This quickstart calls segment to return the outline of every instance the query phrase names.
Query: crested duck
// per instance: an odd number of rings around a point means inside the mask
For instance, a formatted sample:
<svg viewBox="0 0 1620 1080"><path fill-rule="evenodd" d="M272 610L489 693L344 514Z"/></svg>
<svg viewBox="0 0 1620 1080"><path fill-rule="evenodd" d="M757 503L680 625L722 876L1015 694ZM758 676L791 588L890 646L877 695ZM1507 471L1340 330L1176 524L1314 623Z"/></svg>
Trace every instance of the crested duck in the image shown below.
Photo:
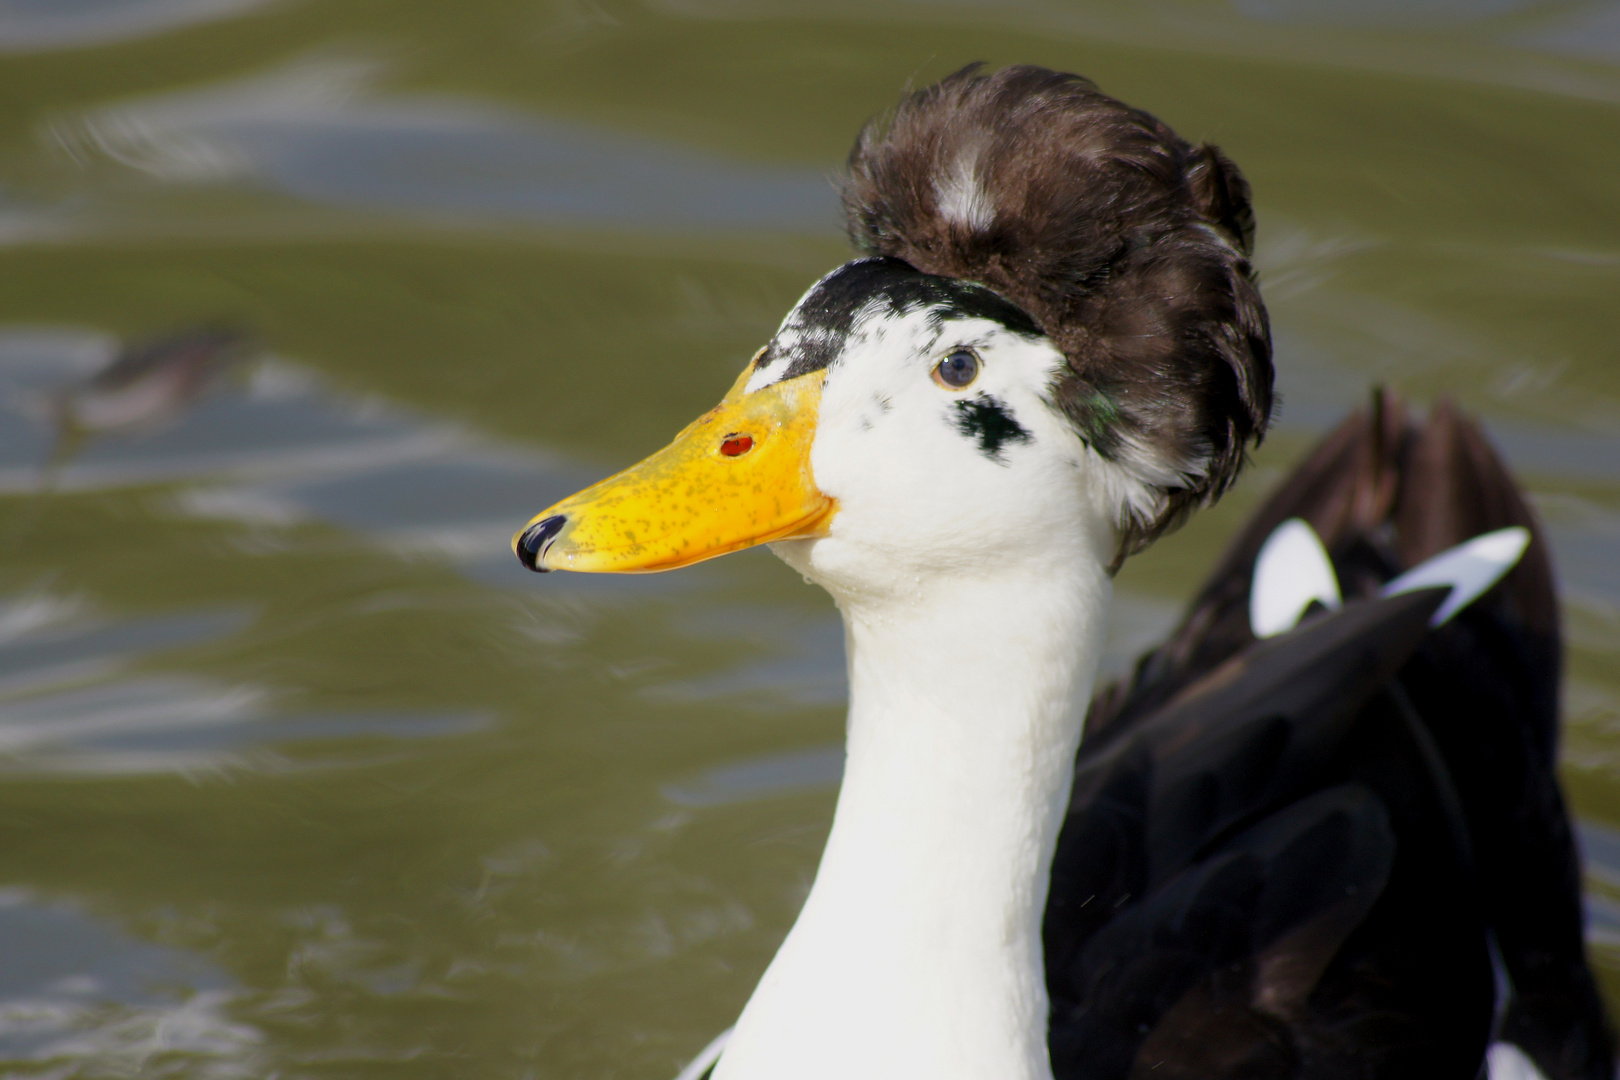
<svg viewBox="0 0 1620 1080"><path fill-rule="evenodd" d="M1123 560L1226 491L1271 418L1272 368L1267 316L1249 259L1254 230L1247 183L1217 147L1193 144L1077 76L1021 65L985 75L975 65L912 95L858 136L842 196L859 257L816 281L718 404L650 458L541 512L513 539L517 556L533 571L653 572L762 544L833 595L845 623L850 689L846 767L824 855L801 913L730 1033L688 1070L722 1080L1049 1080L1074 1077L1431 1077L1612 1075L1613 1041L1582 949L1577 852L1554 773L1560 638L1545 541L1506 471L1474 427L1443 405L1419 424L1387 393L1329 437L1244 529L1176 631L1121 683L1092 697L1114 572ZM1483 533L1471 548L1423 561Z"/></svg>

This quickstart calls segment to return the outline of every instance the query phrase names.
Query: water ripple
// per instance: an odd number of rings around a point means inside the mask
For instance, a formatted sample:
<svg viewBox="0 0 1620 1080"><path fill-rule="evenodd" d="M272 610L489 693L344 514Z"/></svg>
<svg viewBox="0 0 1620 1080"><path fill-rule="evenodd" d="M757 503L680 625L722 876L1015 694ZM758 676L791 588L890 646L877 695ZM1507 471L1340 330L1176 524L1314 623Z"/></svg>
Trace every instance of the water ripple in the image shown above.
<svg viewBox="0 0 1620 1080"><path fill-rule="evenodd" d="M170 185L233 185L264 189L313 203L472 224L523 223L681 233L756 229L830 233L837 225L836 199L829 178L819 171L755 164L703 153L672 142L526 114L476 101L376 93L377 65L355 60L326 57L305 60L247 80L122 102L52 126L47 137L78 156L108 159Z"/></svg>
<svg viewBox="0 0 1620 1080"><path fill-rule="evenodd" d="M269 0L9 0L0 7L0 53L23 53L98 46L150 37L187 26L231 18L264 6Z"/></svg>

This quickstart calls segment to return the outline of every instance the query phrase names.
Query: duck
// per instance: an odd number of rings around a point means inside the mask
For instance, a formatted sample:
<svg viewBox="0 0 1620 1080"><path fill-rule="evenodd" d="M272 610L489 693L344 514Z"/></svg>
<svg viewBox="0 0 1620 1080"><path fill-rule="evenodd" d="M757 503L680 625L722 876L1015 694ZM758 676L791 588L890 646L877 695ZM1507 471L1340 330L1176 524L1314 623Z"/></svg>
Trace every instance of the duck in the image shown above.
<svg viewBox="0 0 1620 1080"><path fill-rule="evenodd" d="M1115 574L1126 560L1227 491L1270 426L1275 402L1269 322L1251 259L1255 228L1248 182L1219 147L1192 143L1078 75L1032 66L969 67L907 96L858 134L841 193L856 256L812 284L719 403L650 457L536 514L513 538L516 556L534 572L659 573L762 544L834 599L844 623L849 686L845 768L825 849L804 906L732 1028L682 1074L722 1080L1078 1080L1082 1078L1591 1078L1614 1075L1614 1040L1582 943L1579 856L1554 769L1561 648L1548 545L1527 503L1477 426L1444 401L1420 422L1387 390L1331 434L1255 512L1167 639L1110 687L1095 685Z"/></svg>
<svg viewBox="0 0 1620 1080"><path fill-rule="evenodd" d="M233 370L241 368L261 350L246 329L218 321L124 342L109 362L89 377L52 390L42 402L55 427L55 442L47 466L47 473L67 462L94 437L147 432L173 421L219 388Z"/></svg>

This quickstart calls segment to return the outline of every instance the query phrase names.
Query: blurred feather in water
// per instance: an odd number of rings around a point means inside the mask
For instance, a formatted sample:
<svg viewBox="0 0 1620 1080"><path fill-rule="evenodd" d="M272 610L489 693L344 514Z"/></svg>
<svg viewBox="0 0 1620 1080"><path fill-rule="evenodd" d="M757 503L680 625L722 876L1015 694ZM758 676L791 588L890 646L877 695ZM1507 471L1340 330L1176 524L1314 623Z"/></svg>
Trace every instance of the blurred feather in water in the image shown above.
<svg viewBox="0 0 1620 1080"><path fill-rule="evenodd" d="M50 402L58 434L47 468L52 469L68 461L89 436L147 430L173 420L222 383L227 372L255 353L255 341L245 331L224 325L206 325L163 336L128 342L108 365L81 383L55 391ZM43 487L49 488L49 471Z"/></svg>
<svg viewBox="0 0 1620 1080"><path fill-rule="evenodd" d="M52 492L58 472L95 436L149 431L175 419L224 382L225 374L257 351L254 339L246 331L223 324L205 324L181 332L127 342L107 365L81 381L49 391L42 402L56 432L52 447L41 467L36 495L13 520L6 539L13 546L30 532L41 510L40 498Z"/></svg>

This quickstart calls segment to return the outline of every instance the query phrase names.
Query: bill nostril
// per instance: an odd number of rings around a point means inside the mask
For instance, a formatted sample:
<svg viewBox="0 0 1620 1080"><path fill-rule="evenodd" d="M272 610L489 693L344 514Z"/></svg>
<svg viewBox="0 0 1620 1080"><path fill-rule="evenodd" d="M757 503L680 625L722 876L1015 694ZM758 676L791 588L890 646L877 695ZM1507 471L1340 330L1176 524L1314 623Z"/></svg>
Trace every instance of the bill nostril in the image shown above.
<svg viewBox="0 0 1620 1080"><path fill-rule="evenodd" d="M541 573L549 572L549 568L542 566L540 562L551 542L567 522L566 515L553 515L533 524L523 532L516 546L516 552L523 565L529 570Z"/></svg>

